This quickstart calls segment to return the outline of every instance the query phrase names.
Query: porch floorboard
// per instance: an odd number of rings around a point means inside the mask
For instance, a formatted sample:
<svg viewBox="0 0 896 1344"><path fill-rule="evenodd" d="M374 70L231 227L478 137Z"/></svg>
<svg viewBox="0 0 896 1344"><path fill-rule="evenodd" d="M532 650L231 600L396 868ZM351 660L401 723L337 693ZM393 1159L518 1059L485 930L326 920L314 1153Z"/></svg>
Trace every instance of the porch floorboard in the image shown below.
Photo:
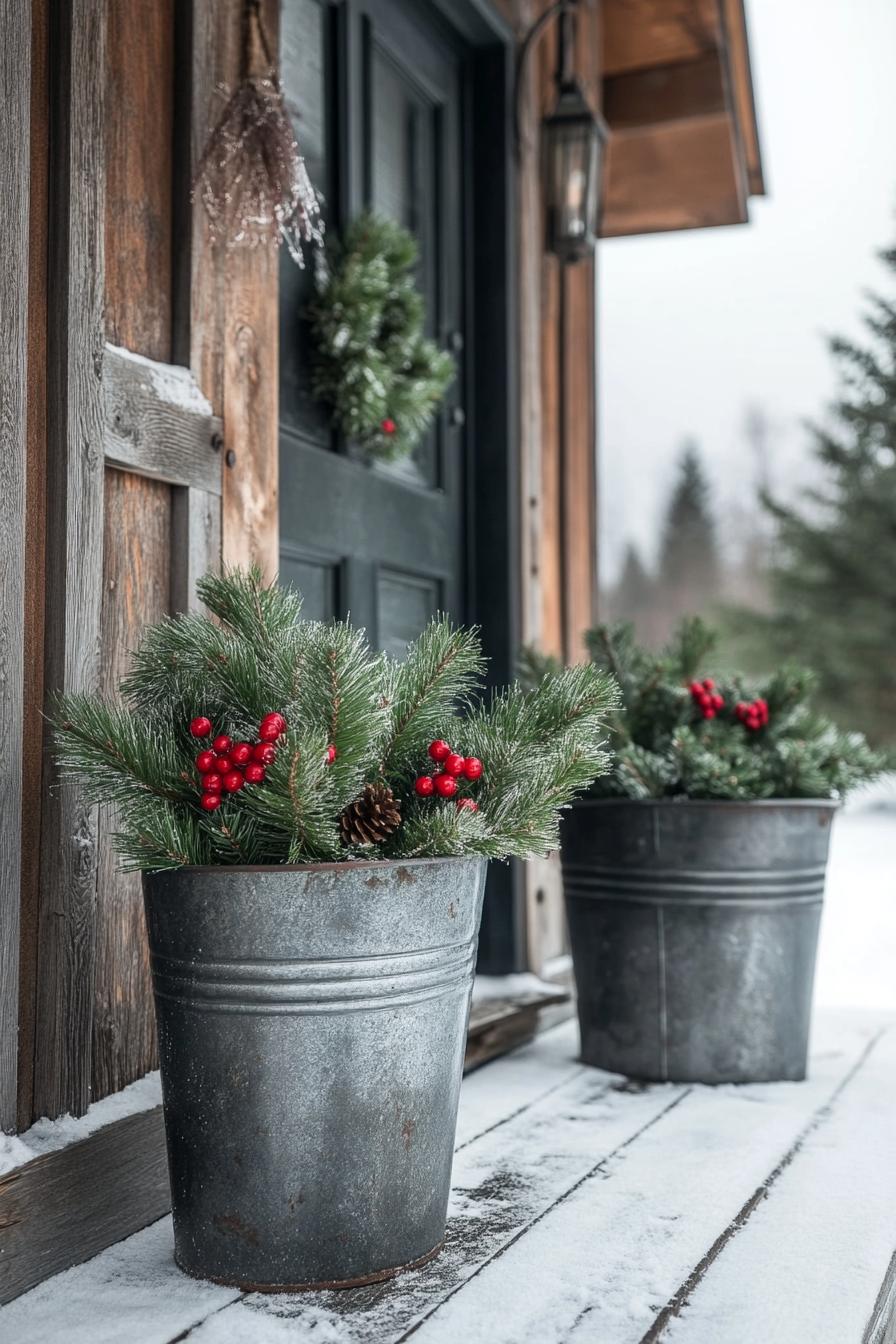
<svg viewBox="0 0 896 1344"><path fill-rule="evenodd" d="M247 1295L184 1278L173 1265L171 1219L162 1220L0 1309L0 1339L16 1344L174 1344L281 1344L308 1340L320 1344L475 1344L654 1344L803 1344L883 1344L894 1336L896 1218L896 1018L871 1010L822 1012L817 1019L807 1083L710 1088L670 1085L640 1086L578 1064L575 1024L565 1022L464 1079L448 1236L444 1252L426 1267L389 1282L351 1291L284 1296Z"/></svg>

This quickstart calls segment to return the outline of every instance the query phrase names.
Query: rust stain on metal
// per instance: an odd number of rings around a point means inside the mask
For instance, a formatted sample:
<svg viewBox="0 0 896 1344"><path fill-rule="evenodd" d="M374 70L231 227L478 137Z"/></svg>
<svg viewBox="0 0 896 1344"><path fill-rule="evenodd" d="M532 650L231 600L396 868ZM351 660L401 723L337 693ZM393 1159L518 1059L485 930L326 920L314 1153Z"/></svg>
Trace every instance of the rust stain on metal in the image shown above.
<svg viewBox="0 0 896 1344"><path fill-rule="evenodd" d="M395 875L398 882L404 885L415 885L417 882L417 878L411 869L403 866L395 869Z"/></svg>
<svg viewBox="0 0 896 1344"><path fill-rule="evenodd" d="M253 1246L257 1246L259 1242L258 1233L254 1228L244 1223L238 1214L218 1214L214 1216L213 1221L218 1230L226 1234L232 1234L240 1237Z"/></svg>
<svg viewBox="0 0 896 1344"><path fill-rule="evenodd" d="M387 880L375 874L370 874L365 880L365 885L369 888L375 888L387 885Z"/></svg>

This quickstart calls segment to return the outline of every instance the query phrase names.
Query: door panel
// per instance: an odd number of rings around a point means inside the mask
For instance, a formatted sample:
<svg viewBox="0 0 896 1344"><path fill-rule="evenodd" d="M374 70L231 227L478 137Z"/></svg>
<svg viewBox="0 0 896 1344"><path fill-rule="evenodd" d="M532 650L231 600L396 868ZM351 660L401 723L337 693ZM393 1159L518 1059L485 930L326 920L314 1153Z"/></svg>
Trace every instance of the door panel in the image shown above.
<svg viewBox="0 0 896 1344"><path fill-rule="evenodd" d="M301 146L317 184L328 196L328 220L333 229L368 205L408 226L419 242L418 282L426 299L429 336L459 352L463 347L464 204L461 198L461 97L465 54L428 18L425 5L398 0L350 0L332 9L320 0L289 0L283 7L283 82ZM466 450L462 368L436 421L410 461L368 465L356 448L330 431L325 411L310 398L310 339L303 313L312 292L311 276L285 260L281 283L281 409L280 514L282 579L304 589L307 615L339 614L365 626L374 644L400 653L437 609L446 609L459 620L465 616L463 465Z"/></svg>

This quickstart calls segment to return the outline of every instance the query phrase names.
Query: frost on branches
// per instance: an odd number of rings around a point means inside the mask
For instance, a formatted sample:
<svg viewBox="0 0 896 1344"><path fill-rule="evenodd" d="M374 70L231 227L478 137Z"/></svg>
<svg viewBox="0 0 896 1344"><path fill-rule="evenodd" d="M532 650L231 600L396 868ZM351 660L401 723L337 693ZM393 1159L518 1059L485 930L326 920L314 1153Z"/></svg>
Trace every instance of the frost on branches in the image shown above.
<svg viewBox="0 0 896 1344"><path fill-rule="evenodd" d="M416 285L417 243L408 231L387 218L368 213L351 223L341 244L330 248L330 264L319 276L318 295L310 310L313 329L314 393L330 407L334 425L373 459L394 460L411 454L430 424L456 372L453 358L425 336L424 300Z"/></svg>
<svg viewBox="0 0 896 1344"><path fill-rule="evenodd" d="M599 626L585 636L594 664L613 675L622 690L622 712L613 717L610 742L615 757L612 769L596 781L591 796L642 799L670 797L751 801L766 798L837 798L883 771L884 759L872 751L860 734L843 732L810 705L814 679L809 671L793 665L783 667L757 686L748 688L740 675L707 676L716 636L698 617L683 621L669 647L658 654L636 645L630 625ZM540 684L540 678L556 674L556 665L528 650L523 661L527 684Z"/></svg>
<svg viewBox="0 0 896 1344"><path fill-rule="evenodd" d="M270 864L476 854L493 857L541 855L557 845L558 811L609 767L604 744L606 717L618 704L612 678L594 665L555 670L529 692L517 686L482 699L484 662L476 633L435 618L401 661L369 649L364 633L344 623L300 621L301 598L293 591L263 584L259 572L234 572L201 580L199 593L210 615L187 614L164 620L147 632L115 704L84 695L61 698L55 716L57 751L63 775L80 781L90 802L115 804L122 824L116 844L128 867L149 870L199 864Z"/></svg>

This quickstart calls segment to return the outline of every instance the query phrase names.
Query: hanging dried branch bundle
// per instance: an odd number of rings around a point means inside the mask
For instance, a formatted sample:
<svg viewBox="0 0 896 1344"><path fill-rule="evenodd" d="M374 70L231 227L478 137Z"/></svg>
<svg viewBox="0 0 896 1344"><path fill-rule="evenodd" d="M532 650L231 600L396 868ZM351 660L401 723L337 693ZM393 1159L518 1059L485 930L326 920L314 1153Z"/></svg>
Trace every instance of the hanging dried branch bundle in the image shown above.
<svg viewBox="0 0 896 1344"><path fill-rule="evenodd" d="M324 229L319 200L299 150L258 11L258 0L250 0L245 23L244 77L236 91L229 96L221 116L210 135L194 178L192 198L203 203L212 242L230 248L286 245L297 265L304 266L304 247L322 245Z"/></svg>

